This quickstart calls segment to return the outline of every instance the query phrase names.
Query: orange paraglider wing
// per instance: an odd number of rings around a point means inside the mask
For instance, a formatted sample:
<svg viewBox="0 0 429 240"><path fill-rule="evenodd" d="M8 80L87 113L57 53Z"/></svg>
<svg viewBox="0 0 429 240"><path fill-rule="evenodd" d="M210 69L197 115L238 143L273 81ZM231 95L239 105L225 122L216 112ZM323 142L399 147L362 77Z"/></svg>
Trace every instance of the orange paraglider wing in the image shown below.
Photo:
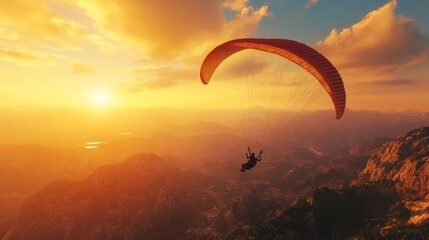
<svg viewBox="0 0 429 240"><path fill-rule="evenodd" d="M200 74L201 81L207 85L218 66L227 58L231 55L242 50L251 49L272 53L283 57L295 63L303 68L315 77L329 94L334 104L336 112L337 119L341 118L344 112L346 103L346 95L343 82L341 77L337 70L328 59L314 49L302 43L296 41L285 39L265 39L248 38L244 39L237 39L226 42L213 49L206 57L201 67Z"/></svg>

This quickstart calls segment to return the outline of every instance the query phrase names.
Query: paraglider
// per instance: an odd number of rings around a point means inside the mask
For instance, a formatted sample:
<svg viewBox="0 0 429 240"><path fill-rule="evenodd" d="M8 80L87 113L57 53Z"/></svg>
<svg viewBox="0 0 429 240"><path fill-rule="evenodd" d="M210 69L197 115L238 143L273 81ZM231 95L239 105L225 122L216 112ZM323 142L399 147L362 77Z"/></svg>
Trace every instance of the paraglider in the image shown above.
<svg viewBox="0 0 429 240"><path fill-rule="evenodd" d="M312 75L327 92L334 106L336 115L336 119L340 119L345 111L346 101L346 95L344 85L341 77L337 70L327 58L314 49L302 43L293 40L285 39L242 38L228 41L214 48L206 57L201 66L200 73L200 78L203 84L208 84L219 65L225 60L235 53L245 50L251 49L273 54L284 58L294 63ZM255 166L257 161L261 161L262 149L258 157L250 151L249 147L246 155L248 162L242 165L241 172L249 170ZM253 84L249 88L253 93ZM252 111L252 105L246 107ZM252 99L251 94L248 94L248 99Z"/></svg>
<svg viewBox="0 0 429 240"><path fill-rule="evenodd" d="M256 157L254 152L251 152L250 147L248 147L248 153L247 151L245 155L249 162L242 164L241 172L245 172L245 170L249 170L256 166L257 161L261 161L262 156L261 156L263 151L261 150L258 156Z"/></svg>
<svg viewBox="0 0 429 240"><path fill-rule="evenodd" d="M253 49L275 54L283 57L295 63L303 68L315 77L330 96L334 104L337 119L341 118L344 112L346 103L346 95L342 79L336 68L332 65L330 61L314 49L302 43L296 41L285 39L270 39L248 38L237 39L226 42L213 49L206 57L201 66L200 77L203 84L208 84L217 67L226 59L231 55L240 51L248 49Z"/></svg>

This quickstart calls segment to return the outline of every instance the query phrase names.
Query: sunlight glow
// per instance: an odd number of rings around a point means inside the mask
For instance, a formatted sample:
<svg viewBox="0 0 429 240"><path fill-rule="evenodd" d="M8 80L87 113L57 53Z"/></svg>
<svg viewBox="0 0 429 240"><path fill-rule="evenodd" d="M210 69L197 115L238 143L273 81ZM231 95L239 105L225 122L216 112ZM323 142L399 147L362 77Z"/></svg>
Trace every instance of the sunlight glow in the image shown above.
<svg viewBox="0 0 429 240"><path fill-rule="evenodd" d="M109 102L109 98L107 94L108 93L102 92L98 92L93 95L93 103L97 106L106 106Z"/></svg>

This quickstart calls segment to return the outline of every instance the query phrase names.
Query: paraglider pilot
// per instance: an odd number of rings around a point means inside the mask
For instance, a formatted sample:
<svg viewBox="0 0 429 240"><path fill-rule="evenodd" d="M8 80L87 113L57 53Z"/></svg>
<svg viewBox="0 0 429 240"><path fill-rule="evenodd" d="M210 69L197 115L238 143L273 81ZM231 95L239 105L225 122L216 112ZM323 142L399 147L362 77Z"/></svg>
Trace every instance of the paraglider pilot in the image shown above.
<svg viewBox="0 0 429 240"><path fill-rule="evenodd" d="M250 147L248 147L248 152L246 152L246 157L248 160L248 162L243 164L242 165L240 172L245 172L245 170L249 170L256 166L257 161L261 161L261 159L262 149L260 152L258 156L256 157L254 152L251 152Z"/></svg>

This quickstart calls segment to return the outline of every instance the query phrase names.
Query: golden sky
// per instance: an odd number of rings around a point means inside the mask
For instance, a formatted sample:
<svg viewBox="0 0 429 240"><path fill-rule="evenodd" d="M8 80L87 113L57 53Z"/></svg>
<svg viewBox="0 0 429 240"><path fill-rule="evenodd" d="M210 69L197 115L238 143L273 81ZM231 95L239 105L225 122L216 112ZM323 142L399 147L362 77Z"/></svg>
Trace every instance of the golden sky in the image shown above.
<svg viewBox="0 0 429 240"><path fill-rule="evenodd" d="M308 44L326 55L339 70L345 83L348 100L347 107L354 109L399 110L407 109L429 111L429 78L429 40L427 30L421 28L416 16L409 16L399 12L407 10L406 1L375 1L378 5L364 1L359 9L349 15L339 14L343 11L352 11L353 6L340 6L328 16L324 9L335 7L335 3L327 1L286 1L270 2L242 0L188 0L184 1L170 0L159 1L151 0L15 0L1 2L0 13L0 106L34 105L39 106L65 106L79 108L101 105L120 107L224 108L232 105L223 93L228 81L234 80L234 74L219 73L218 77L223 79L205 86L199 81L199 67L206 54L215 46L230 39L246 37L285 38L294 39ZM328 98L323 95L320 101L315 101L311 108L332 108ZM240 70L240 59L250 58L238 56L231 64L230 69ZM297 21L304 17L315 20L310 28L305 21ZM262 68L268 68L261 62Z"/></svg>

